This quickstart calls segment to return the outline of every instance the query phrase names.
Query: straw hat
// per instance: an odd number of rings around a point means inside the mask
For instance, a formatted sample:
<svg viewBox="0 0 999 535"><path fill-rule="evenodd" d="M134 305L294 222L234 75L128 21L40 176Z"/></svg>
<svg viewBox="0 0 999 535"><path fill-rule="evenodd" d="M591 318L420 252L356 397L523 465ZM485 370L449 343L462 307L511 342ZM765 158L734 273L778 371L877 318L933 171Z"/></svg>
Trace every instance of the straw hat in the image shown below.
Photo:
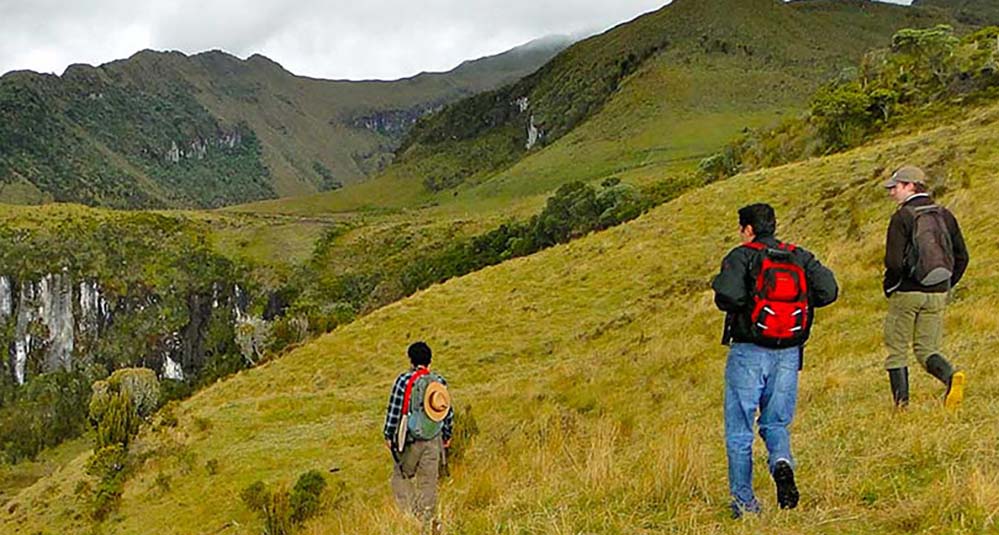
<svg viewBox="0 0 999 535"><path fill-rule="evenodd" d="M439 422L443 420L447 415L451 407L451 401L450 396L446 388L443 384L436 382L431 382L427 387L424 399L424 410L427 415L432 421Z"/></svg>

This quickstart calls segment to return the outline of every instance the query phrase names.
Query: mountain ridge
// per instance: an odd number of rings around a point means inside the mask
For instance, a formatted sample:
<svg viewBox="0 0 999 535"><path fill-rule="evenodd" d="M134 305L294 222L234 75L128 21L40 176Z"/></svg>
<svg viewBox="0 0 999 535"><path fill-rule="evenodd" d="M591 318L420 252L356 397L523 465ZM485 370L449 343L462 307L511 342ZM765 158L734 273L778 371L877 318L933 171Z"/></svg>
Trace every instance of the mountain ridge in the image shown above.
<svg viewBox="0 0 999 535"><path fill-rule="evenodd" d="M475 60L446 73L423 74L393 82L330 81L296 76L262 54L243 60L222 51L207 51L189 56L179 52L140 51L127 58L95 67L84 64L69 65L62 76L15 70L0 77L0 116L6 125L0 135L0 195L11 182L35 188L37 197L115 207L212 207L237 202L335 188L363 178L389 162L398 137L415 118L455 98L513 80L534 69L567 44L560 39ZM167 195L139 187L135 199L121 196L121 188L136 185L138 175L164 187ZM381 114L396 122L393 129L379 131L354 121L362 117ZM26 104L37 101L35 120L47 124L45 131L28 129ZM129 170L106 161L101 144L130 163ZM238 132L239 142L217 149L221 138ZM187 161L183 164L173 155L178 152Z"/></svg>

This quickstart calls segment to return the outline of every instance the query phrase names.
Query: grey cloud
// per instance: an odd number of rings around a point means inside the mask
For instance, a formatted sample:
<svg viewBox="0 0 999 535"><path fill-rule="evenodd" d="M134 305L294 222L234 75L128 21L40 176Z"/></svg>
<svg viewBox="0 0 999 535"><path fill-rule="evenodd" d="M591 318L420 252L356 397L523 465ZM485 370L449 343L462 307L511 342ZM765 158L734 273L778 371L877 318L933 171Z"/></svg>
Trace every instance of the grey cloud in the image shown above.
<svg viewBox="0 0 999 535"><path fill-rule="evenodd" d="M448 70L464 60L497 53L541 36L604 29L666 4L667 0L419 0L329 1L313 0L291 3L268 0L176 0L172 2L143 3L125 0L86 0L69 3L53 0L0 0L0 73L17 68L61 72L69 63L82 62L97 64L126 57L143 48L179 50L188 54L218 48L242 57L261 52L297 74L326 78L398 78L424 71Z"/></svg>

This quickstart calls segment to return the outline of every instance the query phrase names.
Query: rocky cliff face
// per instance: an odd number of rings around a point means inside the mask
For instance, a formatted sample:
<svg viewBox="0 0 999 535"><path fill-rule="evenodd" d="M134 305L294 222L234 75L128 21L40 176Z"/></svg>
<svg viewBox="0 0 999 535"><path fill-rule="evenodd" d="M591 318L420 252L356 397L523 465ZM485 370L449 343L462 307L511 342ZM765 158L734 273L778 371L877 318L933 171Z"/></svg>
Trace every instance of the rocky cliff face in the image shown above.
<svg viewBox="0 0 999 535"><path fill-rule="evenodd" d="M201 137L197 137L185 144L178 146L177 141L171 141L171 145L164 155L164 159L169 162L176 164L180 162L182 158L187 159L204 160L210 149L233 149L238 145L242 144L242 135L237 129L230 132L220 131L218 135L212 139L206 139Z"/></svg>
<svg viewBox="0 0 999 535"><path fill-rule="evenodd" d="M442 109L444 103L430 103L405 109L396 109L377 112L356 117L350 120L349 124L355 128L362 128L387 137L394 141L398 145L406 133L420 118Z"/></svg>
<svg viewBox="0 0 999 535"><path fill-rule="evenodd" d="M63 370L81 370L96 363L105 365L97 355L110 328L117 322L127 323L129 316L139 316L161 307L161 299L155 295L144 299L122 299L113 304L106 300L97 281L89 280L74 282L66 271L46 275L38 280L17 281L6 275L0 276L0 326L13 326L9 350L10 369L17 384L23 384L35 375ZM216 283L207 295L191 294L187 300L188 321L177 331L145 332L149 342L149 351L134 356L133 364L153 368L163 378L182 380L196 375L214 355L212 345L219 341L208 341L208 330L219 323L235 331L242 324L253 320L246 311L247 297L237 285Z"/></svg>

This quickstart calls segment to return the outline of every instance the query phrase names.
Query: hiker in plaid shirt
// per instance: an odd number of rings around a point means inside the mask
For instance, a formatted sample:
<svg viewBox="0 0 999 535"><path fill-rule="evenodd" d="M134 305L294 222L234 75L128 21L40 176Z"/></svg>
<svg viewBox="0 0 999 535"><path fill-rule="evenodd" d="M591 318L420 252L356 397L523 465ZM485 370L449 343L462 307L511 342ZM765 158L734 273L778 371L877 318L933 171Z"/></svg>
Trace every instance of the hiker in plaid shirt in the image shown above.
<svg viewBox="0 0 999 535"><path fill-rule="evenodd" d="M445 393L446 403L436 417L441 423L439 434L426 439L418 439L408 432L400 452L398 441L399 428L402 421L407 385L411 385L414 374L432 377L434 381L446 386L446 382L441 375L429 372L432 355L430 347L424 342L415 342L408 347L408 355L412 368L399 375L393 385L388 404L383 432L385 443L393 455L394 463L391 486L396 499L401 508L411 511L428 521L432 518L436 505L437 482L439 475L439 469L444 459L445 451L450 445L453 426L453 411L450 407L450 400ZM423 410L424 400L411 395L409 413L411 418L415 411ZM413 492L414 479L416 488L415 496Z"/></svg>

